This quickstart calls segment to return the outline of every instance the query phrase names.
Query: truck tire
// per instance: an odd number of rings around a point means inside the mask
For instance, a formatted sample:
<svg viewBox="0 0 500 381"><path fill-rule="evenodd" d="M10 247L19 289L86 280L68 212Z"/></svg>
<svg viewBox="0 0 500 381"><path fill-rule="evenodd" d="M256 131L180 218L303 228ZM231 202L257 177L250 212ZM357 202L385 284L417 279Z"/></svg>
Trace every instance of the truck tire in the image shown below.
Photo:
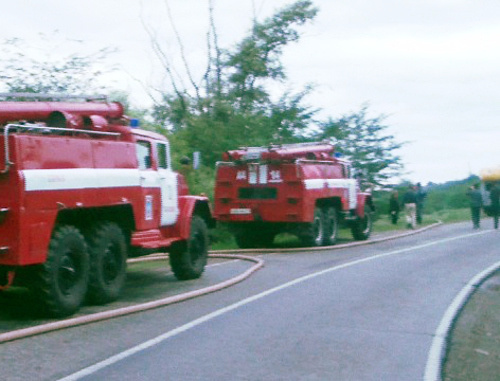
<svg viewBox="0 0 500 381"><path fill-rule="evenodd" d="M194 215L191 221L191 230L189 239L185 242L175 244L172 248L169 257L171 267L177 279L182 280L186 280L199 278L202 274L207 263L209 239L207 226L205 222L200 216Z"/></svg>
<svg viewBox="0 0 500 381"><path fill-rule="evenodd" d="M88 286L89 264L89 257L86 243L84 237L76 227L69 225L61 225L55 228L50 241L46 262L38 268L36 280L31 285L35 294L39 299L44 309L50 316L63 317L75 313L83 303Z"/></svg>
<svg viewBox="0 0 500 381"><path fill-rule="evenodd" d="M315 207L313 221L305 224L302 231L298 234L301 241L304 246L322 246L324 241L325 233L325 222L324 213L322 209L318 207Z"/></svg>
<svg viewBox="0 0 500 381"><path fill-rule="evenodd" d="M127 246L125 237L122 230L116 223L110 222L102 222L95 225L87 236L90 260L90 268L88 294L87 295L90 302L97 304L104 304L116 300L119 296L125 283L126 274Z"/></svg>
<svg viewBox="0 0 500 381"><path fill-rule="evenodd" d="M326 209L325 216L325 230L324 245L333 245L336 243L339 229L338 212L335 207L330 207Z"/></svg>
<svg viewBox="0 0 500 381"><path fill-rule="evenodd" d="M362 218L358 217L358 218L354 223L351 228L352 235L355 240L366 240L370 237L373 223L371 207L365 206L364 211L364 217Z"/></svg>

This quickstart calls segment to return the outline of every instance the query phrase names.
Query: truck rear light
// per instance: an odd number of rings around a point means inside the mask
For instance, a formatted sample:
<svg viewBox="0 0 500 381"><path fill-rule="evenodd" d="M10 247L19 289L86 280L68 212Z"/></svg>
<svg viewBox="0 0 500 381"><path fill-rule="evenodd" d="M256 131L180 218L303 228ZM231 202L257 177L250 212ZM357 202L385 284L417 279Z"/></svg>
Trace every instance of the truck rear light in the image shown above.
<svg viewBox="0 0 500 381"><path fill-rule="evenodd" d="M6 218L9 211L9 208L0 208L0 223L3 223L5 219Z"/></svg>

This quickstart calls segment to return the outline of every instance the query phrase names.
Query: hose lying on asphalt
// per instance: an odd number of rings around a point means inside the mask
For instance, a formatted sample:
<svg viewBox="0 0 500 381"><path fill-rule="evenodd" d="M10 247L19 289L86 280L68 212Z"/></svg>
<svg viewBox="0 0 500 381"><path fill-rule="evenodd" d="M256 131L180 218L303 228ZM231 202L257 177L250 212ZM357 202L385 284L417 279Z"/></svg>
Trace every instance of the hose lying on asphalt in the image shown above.
<svg viewBox="0 0 500 381"><path fill-rule="evenodd" d="M62 329L91 323L114 318L157 308L180 302L223 289L245 280L264 265L264 261L259 258L241 255L227 254L212 254L208 257L242 260L256 263L252 267L241 274L237 276L217 284L200 289L169 297L118 309L96 313L89 315L73 318L12 331L0 334L0 343L16 340L27 337Z"/></svg>
<svg viewBox="0 0 500 381"><path fill-rule="evenodd" d="M220 283L197 290L161 299L136 305L74 318L64 320L12 331L0 334L0 344L6 342L40 334L114 318L134 313L161 307L180 302L210 293L226 288L242 281L259 269L264 266L264 261L259 258L238 254L228 254L235 250L221 250L219 251L210 251L209 258L220 258L250 261L256 264L242 274ZM330 250L378 243L419 233L435 227L441 225L443 222L438 222L419 229L384 237L374 239L330 246L305 248L265 249L251 249L237 250L238 252L247 254L266 253L281 253L286 252L309 251ZM129 263L147 260L159 260L163 259L167 256L163 254L153 254L149 256L128 260Z"/></svg>

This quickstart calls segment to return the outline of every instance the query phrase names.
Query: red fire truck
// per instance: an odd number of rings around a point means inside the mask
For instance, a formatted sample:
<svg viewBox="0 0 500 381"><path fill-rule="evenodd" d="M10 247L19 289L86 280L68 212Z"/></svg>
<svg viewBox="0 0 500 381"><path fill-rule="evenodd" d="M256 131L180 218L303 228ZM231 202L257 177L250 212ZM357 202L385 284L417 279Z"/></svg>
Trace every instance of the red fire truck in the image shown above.
<svg viewBox="0 0 500 381"><path fill-rule="evenodd" d="M207 260L208 229L214 222L207 197L190 196L184 178L172 170L169 141L162 135L135 127L137 121L126 117L122 105L101 99L55 98L51 96L27 99L28 94L0 94L0 115L0 290L13 285L27 286L35 292L46 311L55 316L74 314L86 299L96 303L110 302L118 297L124 285L127 257L154 252L170 252L170 265L178 279L193 279L201 276Z"/></svg>
<svg viewBox="0 0 500 381"><path fill-rule="evenodd" d="M350 178L350 163L335 156L335 144L324 142L242 148L224 153L222 162L217 163L214 213L217 220L227 224L234 234L238 245L243 248L247 248L270 245L276 235L282 232L288 232L298 236L304 245L311 246L332 245L336 242L339 226L346 225L351 228L354 239L367 240L372 230L372 213L374 209L371 195L360 191L358 180Z"/></svg>

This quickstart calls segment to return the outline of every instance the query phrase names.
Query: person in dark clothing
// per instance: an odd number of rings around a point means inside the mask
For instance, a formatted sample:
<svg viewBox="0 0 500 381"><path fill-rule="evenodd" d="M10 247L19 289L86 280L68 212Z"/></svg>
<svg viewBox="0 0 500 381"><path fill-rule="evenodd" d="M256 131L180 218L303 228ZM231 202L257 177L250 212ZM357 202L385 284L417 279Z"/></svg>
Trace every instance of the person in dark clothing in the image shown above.
<svg viewBox="0 0 500 381"><path fill-rule="evenodd" d="M416 226L416 208L417 198L416 193L414 187L410 185L408 189L403 196L403 200L402 203L404 207L406 215L406 219L408 228L414 229Z"/></svg>
<svg viewBox="0 0 500 381"><path fill-rule="evenodd" d="M391 219L392 224L396 225L398 221L399 217L400 208L399 201L398 193L399 192L395 191L391 194L389 205L389 212Z"/></svg>
<svg viewBox="0 0 500 381"><path fill-rule="evenodd" d="M422 189L421 183L417 183L416 190L416 220L417 224L421 224L422 222L423 208L424 204L424 200L427 196L426 192Z"/></svg>
<svg viewBox="0 0 500 381"><path fill-rule="evenodd" d="M494 221L494 229L498 229L499 220L500 212L499 197L500 199L500 186L499 182L495 182L490 189L490 194L491 206L492 214Z"/></svg>
<svg viewBox="0 0 500 381"><path fill-rule="evenodd" d="M475 184L474 186L470 187L466 194L469 198L469 203L471 211L471 216L473 224L473 228L477 230L480 226L480 218L481 208L483 204L482 196L479 190L479 184Z"/></svg>

